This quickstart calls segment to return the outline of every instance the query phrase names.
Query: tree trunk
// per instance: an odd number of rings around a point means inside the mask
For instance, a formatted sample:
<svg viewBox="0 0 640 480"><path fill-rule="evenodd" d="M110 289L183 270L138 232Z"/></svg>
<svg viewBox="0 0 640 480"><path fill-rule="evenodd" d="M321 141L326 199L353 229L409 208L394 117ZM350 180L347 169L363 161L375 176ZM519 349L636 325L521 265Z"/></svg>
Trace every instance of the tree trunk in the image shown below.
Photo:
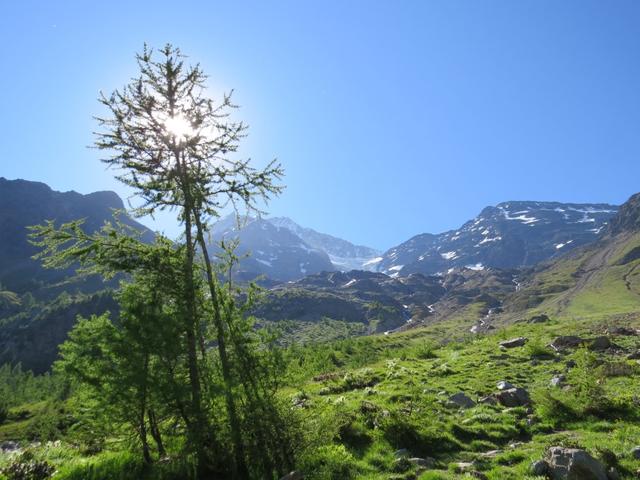
<svg viewBox="0 0 640 480"><path fill-rule="evenodd" d="M156 444L158 451L158 456L162 457L166 456L166 451L164 447L162 439L157 423L157 419L153 410L154 409L149 408L147 414L150 428L150 432Z"/></svg>
<svg viewBox="0 0 640 480"><path fill-rule="evenodd" d="M214 314L214 321L222 369L223 379L227 388L225 390L225 396L228 412L232 438L234 445L235 473L235 477L243 479L248 478L248 469L246 463L240 423L233 393L233 382L230 363L226 345L226 339L223 322L220 310L212 266L208 251L204 237L204 231L200 217L194 208L194 219L196 226L197 238L205 264L207 278Z"/></svg>

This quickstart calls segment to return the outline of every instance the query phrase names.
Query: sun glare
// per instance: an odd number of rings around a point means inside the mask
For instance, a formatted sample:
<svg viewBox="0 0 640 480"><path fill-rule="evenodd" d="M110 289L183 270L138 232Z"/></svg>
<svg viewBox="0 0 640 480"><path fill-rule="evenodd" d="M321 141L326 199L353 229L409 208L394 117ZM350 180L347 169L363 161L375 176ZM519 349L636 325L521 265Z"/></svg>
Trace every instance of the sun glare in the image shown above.
<svg viewBox="0 0 640 480"><path fill-rule="evenodd" d="M175 116L167 118L164 122L164 125L167 131L179 139L184 139L194 135L195 133L189 121L182 115L179 114Z"/></svg>

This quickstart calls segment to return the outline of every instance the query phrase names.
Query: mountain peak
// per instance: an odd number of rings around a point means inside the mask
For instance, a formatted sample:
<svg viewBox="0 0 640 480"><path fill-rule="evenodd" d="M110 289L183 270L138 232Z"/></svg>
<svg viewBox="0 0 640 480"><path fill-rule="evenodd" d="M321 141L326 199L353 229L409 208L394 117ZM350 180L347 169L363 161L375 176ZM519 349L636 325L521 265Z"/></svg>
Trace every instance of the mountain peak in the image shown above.
<svg viewBox="0 0 640 480"><path fill-rule="evenodd" d="M629 198L620 208L616 216L611 219L609 229L609 233L616 234L626 231L636 231L640 230L640 193L636 193Z"/></svg>

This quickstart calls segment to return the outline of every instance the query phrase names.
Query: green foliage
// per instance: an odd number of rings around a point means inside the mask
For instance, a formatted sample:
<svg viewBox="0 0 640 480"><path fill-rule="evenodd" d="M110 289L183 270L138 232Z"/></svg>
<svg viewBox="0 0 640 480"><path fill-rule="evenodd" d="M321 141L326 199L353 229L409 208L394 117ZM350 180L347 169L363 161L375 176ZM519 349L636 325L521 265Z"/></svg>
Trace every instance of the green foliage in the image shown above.
<svg viewBox="0 0 640 480"><path fill-rule="evenodd" d="M312 480L349 480L357 477L358 471L358 465L353 455L342 445L331 444L325 445L307 453L301 460L301 469L305 472L309 472L308 478Z"/></svg>

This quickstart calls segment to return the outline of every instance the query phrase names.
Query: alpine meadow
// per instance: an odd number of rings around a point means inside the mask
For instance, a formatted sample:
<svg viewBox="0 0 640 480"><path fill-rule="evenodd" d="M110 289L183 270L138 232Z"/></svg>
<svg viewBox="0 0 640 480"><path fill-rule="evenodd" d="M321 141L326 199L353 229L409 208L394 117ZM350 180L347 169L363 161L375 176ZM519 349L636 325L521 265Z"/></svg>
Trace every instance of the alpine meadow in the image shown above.
<svg viewBox="0 0 640 480"><path fill-rule="evenodd" d="M73 1L6 5L0 22L6 73L0 81L0 136L5 147L0 175L0 480L451 480L614 480L640 478L640 192L640 125L639 6L633 2L435 2L223 3L207 2L89 5Z"/></svg>

